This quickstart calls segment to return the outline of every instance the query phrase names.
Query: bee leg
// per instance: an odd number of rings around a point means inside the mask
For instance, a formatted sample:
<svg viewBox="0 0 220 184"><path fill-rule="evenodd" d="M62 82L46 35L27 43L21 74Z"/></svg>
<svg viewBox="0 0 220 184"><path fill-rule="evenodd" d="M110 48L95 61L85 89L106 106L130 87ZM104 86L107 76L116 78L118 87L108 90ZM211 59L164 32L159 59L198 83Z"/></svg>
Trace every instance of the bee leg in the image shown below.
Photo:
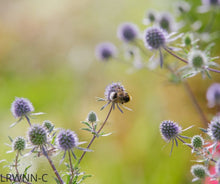
<svg viewBox="0 0 220 184"><path fill-rule="evenodd" d="M119 109L121 113L123 113L122 109L119 107L118 103L116 104L118 109Z"/></svg>

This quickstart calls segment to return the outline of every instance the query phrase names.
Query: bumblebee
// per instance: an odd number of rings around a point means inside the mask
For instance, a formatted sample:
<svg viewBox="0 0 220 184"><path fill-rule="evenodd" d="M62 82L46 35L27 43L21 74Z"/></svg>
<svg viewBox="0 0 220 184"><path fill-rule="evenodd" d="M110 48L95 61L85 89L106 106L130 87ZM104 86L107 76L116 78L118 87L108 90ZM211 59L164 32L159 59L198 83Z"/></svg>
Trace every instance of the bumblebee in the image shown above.
<svg viewBox="0 0 220 184"><path fill-rule="evenodd" d="M118 103L123 104L129 102L131 99L130 95L126 92L122 91L118 91L120 92L112 92L110 95L110 100L115 103Z"/></svg>

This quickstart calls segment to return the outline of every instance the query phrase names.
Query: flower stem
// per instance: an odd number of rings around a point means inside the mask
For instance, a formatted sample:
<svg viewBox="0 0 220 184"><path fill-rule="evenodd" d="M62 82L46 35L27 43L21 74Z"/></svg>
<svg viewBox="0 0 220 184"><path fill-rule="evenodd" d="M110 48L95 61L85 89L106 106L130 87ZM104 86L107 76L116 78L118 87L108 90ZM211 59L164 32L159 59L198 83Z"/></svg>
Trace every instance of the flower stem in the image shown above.
<svg viewBox="0 0 220 184"><path fill-rule="evenodd" d="M64 183L57 170L51 159L47 153L47 152L44 147L42 147L43 153L45 157L46 157L50 164L50 165L52 168L54 172L57 177L58 181L59 179L60 184L64 184Z"/></svg>
<svg viewBox="0 0 220 184"><path fill-rule="evenodd" d="M200 116L201 119L205 127L207 127L209 121L208 120L206 117L206 116L203 111L196 98L190 86L187 81L183 81L183 85L185 90L188 94L197 111Z"/></svg>
<svg viewBox="0 0 220 184"><path fill-rule="evenodd" d="M184 81L182 82L185 90L188 94L197 111L199 114L202 121L206 128L208 124L208 120L205 115L195 96L190 86L187 81ZM178 73L177 73L167 64L165 65L168 70L175 75L179 77L180 77Z"/></svg>
<svg viewBox="0 0 220 184"><path fill-rule="evenodd" d="M190 63L188 61L180 57L171 51L171 50L166 47L164 47L165 52L166 51L173 56L183 62L187 64ZM220 71L216 69L210 68L205 68L208 70L213 72L220 73Z"/></svg>
<svg viewBox="0 0 220 184"><path fill-rule="evenodd" d="M17 151L15 161L15 166L14 164L16 172L19 177L18 164L19 151Z"/></svg>
<svg viewBox="0 0 220 184"><path fill-rule="evenodd" d="M25 117L31 128L31 123L29 118L26 114Z"/></svg>
<svg viewBox="0 0 220 184"><path fill-rule="evenodd" d="M113 107L113 105L111 105L110 109L105 120L102 125L97 132L97 134L99 134L105 125L112 111ZM95 135L94 135L89 143L87 147L88 150L92 144L97 136ZM86 152L85 150L78 161L77 165L80 164L81 160L82 160L86 153Z"/></svg>
<svg viewBox="0 0 220 184"><path fill-rule="evenodd" d="M69 161L70 163L71 175L72 173L71 180L70 178L69 184L72 184L72 182L74 175L74 171L72 163L70 151L68 150Z"/></svg>

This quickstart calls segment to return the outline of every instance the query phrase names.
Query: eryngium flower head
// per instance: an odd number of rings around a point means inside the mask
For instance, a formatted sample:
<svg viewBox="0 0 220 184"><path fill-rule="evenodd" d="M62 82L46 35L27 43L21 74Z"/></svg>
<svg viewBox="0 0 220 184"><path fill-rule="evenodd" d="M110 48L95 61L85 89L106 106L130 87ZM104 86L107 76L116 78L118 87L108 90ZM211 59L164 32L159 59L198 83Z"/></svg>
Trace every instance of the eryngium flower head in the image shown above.
<svg viewBox="0 0 220 184"><path fill-rule="evenodd" d="M204 140L201 136L197 135L193 136L193 138L191 139L191 143L193 147L193 148L197 149L198 148L202 148L202 147L204 144Z"/></svg>
<svg viewBox="0 0 220 184"><path fill-rule="evenodd" d="M77 136L73 131L69 130L62 130L58 133L56 141L58 146L60 149L65 151L73 149L73 148L78 146L78 138Z"/></svg>
<svg viewBox="0 0 220 184"><path fill-rule="evenodd" d="M217 117L213 118L213 119L209 125L208 130L208 134L212 139L216 141L220 141L220 117Z"/></svg>
<svg viewBox="0 0 220 184"><path fill-rule="evenodd" d="M112 95L119 92L120 90L120 92L124 92L125 91L124 87L121 83L117 82L118 83L113 83L108 85L105 90L105 97L107 101L112 101L113 99Z"/></svg>
<svg viewBox="0 0 220 184"><path fill-rule="evenodd" d="M208 62L208 58L205 53L199 50L193 50L189 52L188 55L188 59L189 63L193 68L198 69L203 69L203 68Z"/></svg>
<svg viewBox="0 0 220 184"><path fill-rule="evenodd" d="M145 30L144 39L145 45L150 49L158 49L165 46L166 40L166 31L165 33L162 29L155 27L151 27Z"/></svg>
<svg viewBox="0 0 220 184"><path fill-rule="evenodd" d="M202 4L212 6L219 5L220 3L220 1L218 0L202 0Z"/></svg>
<svg viewBox="0 0 220 184"><path fill-rule="evenodd" d="M217 162L215 166L216 175L219 177L220 175L220 159L218 160L217 161Z"/></svg>
<svg viewBox="0 0 220 184"><path fill-rule="evenodd" d="M207 171L206 167L202 165L198 164L195 164L197 165L193 165L191 168L191 171L192 175L196 177L197 179L201 179L205 178Z"/></svg>
<svg viewBox="0 0 220 184"><path fill-rule="evenodd" d="M44 121L43 122L43 128L44 126L47 130L51 130L54 126L51 121L47 120L46 120Z"/></svg>
<svg viewBox="0 0 220 184"><path fill-rule="evenodd" d="M28 99L24 98L16 98L13 102L11 107L11 111L14 117L16 118L20 118L24 116L26 116L33 111L34 111L34 108L32 104Z"/></svg>
<svg viewBox="0 0 220 184"><path fill-rule="evenodd" d="M174 27L174 21L172 16L168 13L162 13L160 16L159 21L158 19L158 23L159 27L168 32L173 31Z"/></svg>
<svg viewBox="0 0 220 184"><path fill-rule="evenodd" d="M114 44L113 44L109 42L105 42L98 44L96 47L96 48L95 52L96 56L99 60L106 61L116 56L117 54L117 50Z"/></svg>
<svg viewBox="0 0 220 184"><path fill-rule="evenodd" d="M120 25L119 26L117 31L117 35L119 39L125 42L129 42L133 41L138 38L139 30L137 26L135 24L131 23L124 23Z"/></svg>
<svg viewBox="0 0 220 184"><path fill-rule="evenodd" d="M88 115L87 119L89 122L93 122L92 123L97 121L97 116L95 112L91 111Z"/></svg>
<svg viewBox="0 0 220 184"><path fill-rule="evenodd" d="M35 146L41 146L47 144L47 134L46 130L43 126L36 124L34 125L33 126L29 128L28 135L30 142Z"/></svg>
<svg viewBox="0 0 220 184"><path fill-rule="evenodd" d="M12 146L13 144L13 150L15 151L19 151L19 152L24 150L26 147L26 142L24 138L22 137L16 137L15 140L14 139Z"/></svg>
<svg viewBox="0 0 220 184"><path fill-rule="evenodd" d="M154 23L157 19L157 12L153 10L148 10L146 13L144 20L143 18L143 23L146 25Z"/></svg>
<svg viewBox="0 0 220 184"><path fill-rule="evenodd" d="M179 15L189 12L190 8L191 8L189 3L185 1L179 1L175 3L175 10Z"/></svg>
<svg viewBox="0 0 220 184"><path fill-rule="evenodd" d="M182 131L182 128L176 123L170 120L164 120L166 121L162 121L162 123L160 125L160 131L162 136L164 140L169 141L176 138Z"/></svg>
<svg viewBox="0 0 220 184"><path fill-rule="evenodd" d="M208 101L208 106L210 107L214 107L215 105L220 106L220 83L213 83L208 89L206 95L206 97Z"/></svg>

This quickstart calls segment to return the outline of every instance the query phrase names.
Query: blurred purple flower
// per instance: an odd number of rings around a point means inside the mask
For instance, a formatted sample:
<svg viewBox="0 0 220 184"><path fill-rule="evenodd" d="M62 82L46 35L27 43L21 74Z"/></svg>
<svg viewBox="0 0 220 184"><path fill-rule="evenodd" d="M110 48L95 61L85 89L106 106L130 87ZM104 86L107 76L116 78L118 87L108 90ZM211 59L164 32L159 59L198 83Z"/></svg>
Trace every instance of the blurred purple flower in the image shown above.
<svg viewBox="0 0 220 184"><path fill-rule="evenodd" d="M127 23L121 23L123 24L119 25L117 33L118 38L123 41L126 42L131 42L137 39L138 38L139 30L137 26L135 24L126 22Z"/></svg>
<svg viewBox="0 0 220 184"><path fill-rule="evenodd" d="M116 56L117 54L117 50L114 44L113 44L109 42L105 42L98 44L96 47L95 52L96 56L99 60L106 61Z"/></svg>
<svg viewBox="0 0 220 184"><path fill-rule="evenodd" d="M213 83L208 89L206 95L206 97L208 101L208 106L211 108L215 106L215 105L220 106L220 83Z"/></svg>

